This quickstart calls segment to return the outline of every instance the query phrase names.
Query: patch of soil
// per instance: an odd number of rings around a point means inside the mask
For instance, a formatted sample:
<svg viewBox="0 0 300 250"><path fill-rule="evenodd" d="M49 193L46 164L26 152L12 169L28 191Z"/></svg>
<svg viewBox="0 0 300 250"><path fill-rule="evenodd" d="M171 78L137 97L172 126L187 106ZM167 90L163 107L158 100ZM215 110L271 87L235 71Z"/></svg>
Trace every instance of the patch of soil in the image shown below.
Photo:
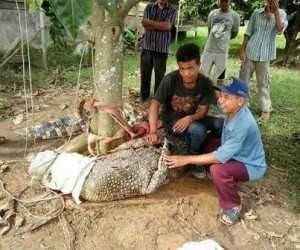
<svg viewBox="0 0 300 250"><path fill-rule="evenodd" d="M12 105L1 111L0 136L5 136L8 140L0 146L1 183L3 187L0 191L0 232L1 236L0 249L129 249L177 249L186 242L193 241L199 241L209 238L219 242L225 249L300 249L300 218L291 211L283 190L278 186L278 182L283 173L270 168L266 176L260 181L239 184L239 189L243 199L244 211L254 210L259 217L254 220L245 220L231 227L224 226L218 221L219 206L213 185L209 179L200 181L196 179L188 172L178 179L149 195L123 200L95 204L87 202L77 205L70 196L63 196L64 204L60 198L47 201L45 197L40 197L47 191L42 187L31 185L31 181L27 172L28 166L25 157L29 152L38 152L46 149L57 148L65 142L64 138L41 141L23 138L15 133L16 128L26 126L25 118L24 99L17 95L18 91L2 87L1 98L13 100ZM76 87L55 87L45 90L34 89L34 108L29 117L33 124L58 118L73 111ZM24 120L19 124L13 124L13 117L24 113ZM80 95L90 91L92 84L81 87ZM28 203L37 197L46 201L37 203ZM52 211L59 211L64 210L59 216ZM144 108L148 108L149 102L143 104Z"/></svg>

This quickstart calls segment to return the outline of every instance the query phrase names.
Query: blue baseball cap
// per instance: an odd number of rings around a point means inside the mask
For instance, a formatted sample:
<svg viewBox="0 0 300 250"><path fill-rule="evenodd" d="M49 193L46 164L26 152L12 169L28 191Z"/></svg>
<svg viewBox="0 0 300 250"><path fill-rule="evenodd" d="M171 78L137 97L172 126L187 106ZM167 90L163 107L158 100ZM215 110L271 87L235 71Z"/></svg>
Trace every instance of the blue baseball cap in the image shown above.
<svg viewBox="0 0 300 250"><path fill-rule="evenodd" d="M245 98L249 96L249 92L247 84L239 78L231 77L230 83L229 85L219 86L214 86L214 89L222 91L228 93L232 95L238 96L245 97Z"/></svg>

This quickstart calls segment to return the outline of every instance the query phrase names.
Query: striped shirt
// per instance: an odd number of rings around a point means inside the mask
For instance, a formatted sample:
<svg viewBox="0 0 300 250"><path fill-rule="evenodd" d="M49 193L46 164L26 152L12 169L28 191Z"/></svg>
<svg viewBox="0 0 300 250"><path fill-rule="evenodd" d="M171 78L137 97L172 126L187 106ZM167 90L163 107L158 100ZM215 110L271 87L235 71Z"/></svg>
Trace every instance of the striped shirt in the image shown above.
<svg viewBox="0 0 300 250"><path fill-rule="evenodd" d="M168 49L171 38L171 31L151 30L145 30L144 34L145 38L142 47L143 49L162 53L168 53ZM177 10L168 3L163 9L159 9L158 5L156 2L147 5L145 9L143 18L149 19L153 21L162 22L168 22L174 25L176 24L177 14Z"/></svg>
<svg viewBox="0 0 300 250"><path fill-rule="evenodd" d="M249 40L246 47L246 52L247 58L253 61L268 61L272 60L276 58L276 36L278 33L276 29L276 22L274 14L269 20L266 16L265 7L263 7L254 11L249 21L245 35L249 36ZM283 26L283 30L280 34L285 30L288 24L286 12L280 8L279 12Z"/></svg>

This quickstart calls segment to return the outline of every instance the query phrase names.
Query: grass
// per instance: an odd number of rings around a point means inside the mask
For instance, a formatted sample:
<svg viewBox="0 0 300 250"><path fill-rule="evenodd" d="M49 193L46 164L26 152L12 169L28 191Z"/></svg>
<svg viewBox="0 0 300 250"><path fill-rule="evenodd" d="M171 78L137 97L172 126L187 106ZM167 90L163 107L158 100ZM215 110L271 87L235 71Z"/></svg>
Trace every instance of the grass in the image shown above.
<svg viewBox="0 0 300 250"><path fill-rule="evenodd" d="M290 200L296 211L300 213L300 143L291 142L290 137L294 132L300 132L300 78L299 69L278 67L271 67L271 96L273 103L274 110L271 120L260 125L260 129L263 140L267 158L268 166L280 169L285 173L284 178L281 178L280 185L288 190ZM32 67L32 74L34 82L46 87L53 77L52 71L56 69L59 73L59 84L76 84L78 75L78 67L80 59L72 54L74 48L70 48L64 52L50 51L48 60L51 68L50 73L46 74L41 68ZM139 73L139 55L135 56L125 51L124 56L124 69L123 92L125 93L131 88L135 88L139 89L140 78ZM196 36L192 32L187 34L187 37L180 38L176 45L173 41L170 47L170 54L167 67L167 72L174 70L177 66L174 55L180 45L189 42L193 42L198 44L202 52L207 36L207 32L205 28L200 28ZM236 39L231 41L228 63L227 76L239 76L239 69L241 64L238 57L238 53L245 29L243 26L241 31ZM6 68L5 70L1 70L0 77L10 77L22 79L22 70L19 68ZM257 94L253 93L251 97L251 109L255 117L258 117L260 113ZM81 70L81 82L85 81L92 80L92 71L91 67L86 67ZM284 48L285 40L283 36L277 36L277 42L278 48ZM33 57L34 60L40 60L38 56ZM300 47L296 53L300 55Z"/></svg>

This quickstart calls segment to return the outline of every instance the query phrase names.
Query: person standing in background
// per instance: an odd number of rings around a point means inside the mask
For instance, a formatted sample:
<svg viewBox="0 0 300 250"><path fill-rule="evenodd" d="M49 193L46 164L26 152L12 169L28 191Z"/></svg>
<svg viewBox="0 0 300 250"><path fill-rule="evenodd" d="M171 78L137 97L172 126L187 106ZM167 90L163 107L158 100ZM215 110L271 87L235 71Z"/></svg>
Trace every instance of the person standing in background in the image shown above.
<svg viewBox="0 0 300 250"><path fill-rule="evenodd" d="M234 38L238 35L240 24L240 18L239 14L230 8L231 0L220 0L220 8L212 10L209 15L207 23L208 31L208 37L207 41L205 45L204 51L201 62L201 69L203 73L209 75L211 72L213 65L214 67L214 74L217 80L217 85L220 86L224 84L226 73L226 67L229 48L229 44L230 40Z"/></svg>
<svg viewBox="0 0 300 250"><path fill-rule="evenodd" d="M262 112L261 119L269 120L271 112L273 109L270 96L270 90L269 67L270 61L276 58L276 34L282 34L286 28L288 24L286 12L279 8L279 0L266 0L266 6L256 10L252 14L246 30L240 52L240 58L242 62L240 73L240 78L248 84L255 70L260 103L260 107Z"/></svg>
<svg viewBox="0 0 300 250"><path fill-rule="evenodd" d="M141 83L140 88L140 97L135 101L142 102L146 100L150 97L151 81L151 75L154 68L155 78L154 94L158 88L161 81L165 74L168 55L169 44L171 40L171 30L176 25L177 13L176 9L169 4L167 0L158 0L154 3L151 3L146 6L143 17L142 24L145 29L144 37L145 37L142 47L140 62Z"/></svg>

